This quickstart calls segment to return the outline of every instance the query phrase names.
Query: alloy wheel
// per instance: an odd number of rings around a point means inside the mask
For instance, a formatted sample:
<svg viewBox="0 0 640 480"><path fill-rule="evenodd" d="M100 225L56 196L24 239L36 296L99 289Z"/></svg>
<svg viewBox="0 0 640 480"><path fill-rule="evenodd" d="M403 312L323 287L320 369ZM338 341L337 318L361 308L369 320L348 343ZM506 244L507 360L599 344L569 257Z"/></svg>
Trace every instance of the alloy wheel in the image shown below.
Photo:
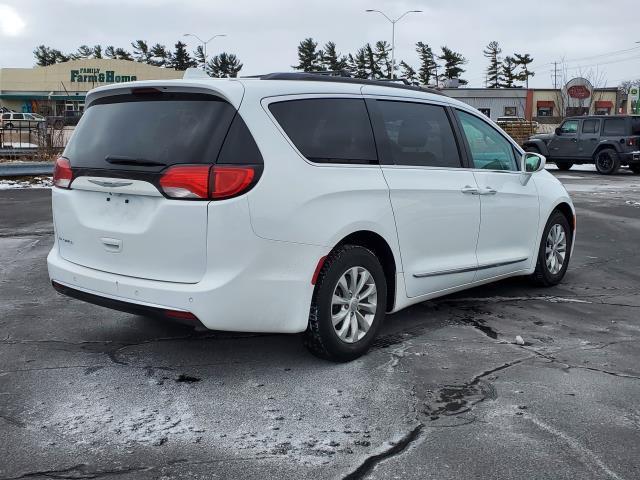
<svg viewBox="0 0 640 480"><path fill-rule="evenodd" d="M547 269L551 274L556 275L562 270L566 256L567 242L565 230L560 224L554 224L549 231L546 241L545 252L545 257Z"/></svg>
<svg viewBox="0 0 640 480"><path fill-rule="evenodd" d="M338 337L346 343L354 343L362 339L368 332L374 320L377 307L377 288L374 278L366 268L355 265L342 274L334 289L331 304L331 318L333 327Z"/></svg>

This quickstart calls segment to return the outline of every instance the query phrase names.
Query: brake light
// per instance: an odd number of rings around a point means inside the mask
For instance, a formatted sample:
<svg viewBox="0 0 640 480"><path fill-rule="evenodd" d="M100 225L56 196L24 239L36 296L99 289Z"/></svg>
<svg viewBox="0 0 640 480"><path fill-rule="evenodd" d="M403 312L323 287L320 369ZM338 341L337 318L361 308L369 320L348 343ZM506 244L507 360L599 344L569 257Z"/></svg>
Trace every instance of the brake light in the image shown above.
<svg viewBox="0 0 640 480"><path fill-rule="evenodd" d="M627 144L628 146L632 146L636 145L640 146L640 137L631 137L627 139Z"/></svg>
<svg viewBox="0 0 640 480"><path fill-rule="evenodd" d="M178 166L170 167L163 175L160 179L160 185L164 193L171 198L188 199L209 199L209 174L210 166L197 166L191 165L189 166Z"/></svg>
<svg viewBox="0 0 640 480"><path fill-rule="evenodd" d="M192 199L217 200L230 198L246 192L254 183L256 172L252 166L236 166L180 165L171 167L160 178L160 186L162 190L168 197L178 199Z"/></svg>
<svg viewBox="0 0 640 480"><path fill-rule="evenodd" d="M211 198L216 199L222 199L236 196L244 192L251 185L255 175L255 171L252 167L236 166L214 166L212 169L212 183Z"/></svg>
<svg viewBox="0 0 640 480"><path fill-rule="evenodd" d="M68 159L63 157L59 157L56 161L54 166L53 179L53 185L57 187L62 188L69 189L71 183L73 179L73 173Z"/></svg>

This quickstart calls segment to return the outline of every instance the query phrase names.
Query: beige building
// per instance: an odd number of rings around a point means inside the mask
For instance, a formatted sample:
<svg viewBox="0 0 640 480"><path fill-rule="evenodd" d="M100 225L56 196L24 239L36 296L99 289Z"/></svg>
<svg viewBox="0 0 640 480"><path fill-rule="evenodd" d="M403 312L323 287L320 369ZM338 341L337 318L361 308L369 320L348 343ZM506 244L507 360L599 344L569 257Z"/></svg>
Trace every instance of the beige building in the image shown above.
<svg viewBox="0 0 640 480"><path fill-rule="evenodd" d="M61 63L45 67L25 68L0 68L0 107L21 112L33 112L45 115L68 116L78 115L83 111L85 97L88 91L96 87L109 84L140 80L176 79L183 77L184 72L171 69L157 67L133 61L105 59L85 59Z"/></svg>

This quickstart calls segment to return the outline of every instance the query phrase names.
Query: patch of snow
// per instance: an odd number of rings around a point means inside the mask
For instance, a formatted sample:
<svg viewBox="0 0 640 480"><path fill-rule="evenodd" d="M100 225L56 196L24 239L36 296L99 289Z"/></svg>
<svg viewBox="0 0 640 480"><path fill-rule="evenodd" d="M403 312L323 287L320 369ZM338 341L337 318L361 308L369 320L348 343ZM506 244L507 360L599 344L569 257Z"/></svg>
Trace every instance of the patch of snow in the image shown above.
<svg viewBox="0 0 640 480"><path fill-rule="evenodd" d="M48 176L38 176L25 180L18 180L0 179L0 190L14 189L37 188L52 188L52 177Z"/></svg>
<svg viewBox="0 0 640 480"><path fill-rule="evenodd" d="M625 204L636 207L640 207L640 202L636 201L628 200L624 202L626 203Z"/></svg>

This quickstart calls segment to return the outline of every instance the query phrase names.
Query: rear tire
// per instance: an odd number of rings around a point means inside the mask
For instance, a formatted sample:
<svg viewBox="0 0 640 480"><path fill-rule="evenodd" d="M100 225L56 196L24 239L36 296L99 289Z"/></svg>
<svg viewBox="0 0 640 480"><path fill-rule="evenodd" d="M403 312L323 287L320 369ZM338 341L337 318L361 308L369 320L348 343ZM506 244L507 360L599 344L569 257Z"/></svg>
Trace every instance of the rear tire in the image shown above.
<svg viewBox="0 0 640 480"><path fill-rule="evenodd" d="M574 164L573 162L560 161L556 161L558 162L555 162L558 169L562 171L567 171L571 169Z"/></svg>
<svg viewBox="0 0 640 480"><path fill-rule="evenodd" d="M604 175L608 175L616 173L620 166L620 160L618 154L614 149L610 148L606 148L601 150L596 154L594 159L596 168L599 173Z"/></svg>
<svg viewBox="0 0 640 480"><path fill-rule="evenodd" d="M563 279L569 264L572 245L572 235L567 218L559 211L555 210L551 215L544 229L538 252L536 267L534 272L531 276L532 281L536 284L540 286L548 287L556 285Z"/></svg>
<svg viewBox="0 0 640 480"><path fill-rule="evenodd" d="M387 286L383 269L380 262L373 252L366 248L354 245L343 245L328 255L318 276L311 304L309 319L304 341L306 347L315 355L321 358L337 362L346 362L357 358L364 354L369 348L383 322L386 310Z"/></svg>
<svg viewBox="0 0 640 480"><path fill-rule="evenodd" d="M635 174L640 174L640 164L631 164L633 165L629 165L629 169Z"/></svg>

